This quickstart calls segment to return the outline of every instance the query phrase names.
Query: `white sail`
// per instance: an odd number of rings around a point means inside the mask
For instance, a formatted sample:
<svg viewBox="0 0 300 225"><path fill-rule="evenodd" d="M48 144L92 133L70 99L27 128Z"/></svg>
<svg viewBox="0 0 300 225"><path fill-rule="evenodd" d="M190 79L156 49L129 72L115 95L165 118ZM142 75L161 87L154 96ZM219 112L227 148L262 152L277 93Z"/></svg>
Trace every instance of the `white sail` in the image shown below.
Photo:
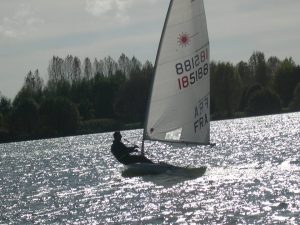
<svg viewBox="0 0 300 225"><path fill-rule="evenodd" d="M204 5L203 0L171 0L161 39L157 55L155 66L155 71L150 98L143 139L204 144L209 144L210 136L210 79L209 56L209 43Z"/></svg>

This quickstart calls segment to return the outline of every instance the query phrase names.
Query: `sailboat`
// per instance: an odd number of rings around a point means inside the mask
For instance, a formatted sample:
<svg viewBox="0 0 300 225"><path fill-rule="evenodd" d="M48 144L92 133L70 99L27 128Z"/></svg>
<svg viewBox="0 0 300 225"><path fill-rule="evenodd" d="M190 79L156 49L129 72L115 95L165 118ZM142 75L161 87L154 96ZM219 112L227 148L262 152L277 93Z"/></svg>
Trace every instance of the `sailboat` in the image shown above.
<svg viewBox="0 0 300 225"><path fill-rule="evenodd" d="M210 93L209 42L205 12L203 0L171 0L169 6L162 33L156 57L154 74L144 129L142 145L142 154L144 154L144 144L145 140L183 144L210 145ZM168 170L175 170L185 168L164 163L149 164L145 163L133 164L127 167L127 174L137 174L142 175L163 173ZM200 168L193 168L205 173L206 167Z"/></svg>

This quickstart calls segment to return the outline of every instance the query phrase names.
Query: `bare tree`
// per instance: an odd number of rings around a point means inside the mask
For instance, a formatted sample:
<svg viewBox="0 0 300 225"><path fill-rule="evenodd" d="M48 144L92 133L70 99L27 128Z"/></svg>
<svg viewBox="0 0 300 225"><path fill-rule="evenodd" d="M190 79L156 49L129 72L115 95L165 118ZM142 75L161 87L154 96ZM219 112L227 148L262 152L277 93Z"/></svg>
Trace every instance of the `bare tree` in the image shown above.
<svg viewBox="0 0 300 225"><path fill-rule="evenodd" d="M81 62L79 58L78 57L74 57L73 63L72 66L72 83L77 82L79 82L81 79Z"/></svg>
<svg viewBox="0 0 300 225"><path fill-rule="evenodd" d="M65 58L64 63L64 71L66 75L67 80L71 83L73 78L73 65L74 57L71 55L69 55Z"/></svg>
<svg viewBox="0 0 300 225"><path fill-rule="evenodd" d="M130 71L130 59L123 53L122 53L118 60L118 67L121 72L128 78Z"/></svg>
<svg viewBox="0 0 300 225"><path fill-rule="evenodd" d="M118 65L114 60L112 57L109 56L104 58L104 75L109 76L114 75L118 67Z"/></svg>
<svg viewBox="0 0 300 225"><path fill-rule="evenodd" d="M91 79L92 75L92 65L90 60L87 56L84 61L83 69L84 75L84 79L89 80Z"/></svg>

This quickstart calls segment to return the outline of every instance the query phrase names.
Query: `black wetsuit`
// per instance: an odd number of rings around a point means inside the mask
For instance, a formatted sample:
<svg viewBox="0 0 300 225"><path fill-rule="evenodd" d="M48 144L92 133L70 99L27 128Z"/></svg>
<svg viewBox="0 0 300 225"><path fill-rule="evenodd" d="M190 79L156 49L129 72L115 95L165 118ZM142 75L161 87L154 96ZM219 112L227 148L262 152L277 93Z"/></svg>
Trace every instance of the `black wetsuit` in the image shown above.
<svg viewBox="0 0 300 225"><path fill-rule="evenodd" d="M119 162L126 165L136 163L153 163L152 161L148 159L144 156L140 155L130 155L130 153L135 152L135 148L133 147L129 147L125 146L122 142L114 140L112 145L111 147L111 151L112 153L116 158Z"/></svg>

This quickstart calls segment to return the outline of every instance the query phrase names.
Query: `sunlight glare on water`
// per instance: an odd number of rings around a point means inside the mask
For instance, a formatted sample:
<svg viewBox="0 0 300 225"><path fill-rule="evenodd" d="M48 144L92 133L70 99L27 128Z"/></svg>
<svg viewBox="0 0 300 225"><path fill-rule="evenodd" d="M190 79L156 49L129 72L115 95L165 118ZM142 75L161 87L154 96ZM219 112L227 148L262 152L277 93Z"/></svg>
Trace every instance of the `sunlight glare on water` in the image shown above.
<svg viewBox="0 0 300 225"><path fill-rule="evenodd" d="M6 144L0 144L0 224L299 224L300 202L300 113L287 114L211 122L211 140L217 146L181 146L146 141L146 154L156 162L162 161L181 166L196 167L206 165L208 169L204 176L191 179L187 174L166 174L155 176L125 178L120 175L124 168L110 155L110 146L112 142L112 133L99 134ZM133 144L141 145L142 130L123 131L123 137Z"/></svg>

